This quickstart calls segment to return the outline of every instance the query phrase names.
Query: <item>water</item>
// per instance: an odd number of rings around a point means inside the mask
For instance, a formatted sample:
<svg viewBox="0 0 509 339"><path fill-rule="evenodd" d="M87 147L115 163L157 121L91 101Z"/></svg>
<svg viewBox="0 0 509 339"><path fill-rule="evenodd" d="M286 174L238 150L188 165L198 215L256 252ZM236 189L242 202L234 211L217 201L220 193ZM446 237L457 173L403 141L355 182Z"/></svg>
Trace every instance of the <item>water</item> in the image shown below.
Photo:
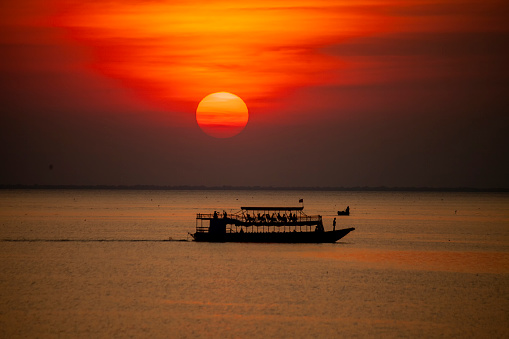
<svg viewBox="0 0 509 339"><path fill-rule="evenodd" d="M509 194L486 193L297 192L293 191L176 191L50 190L16 191L1 190L0 198L0 336L4 338L27 337L222 337L293 337L297 338L376 337L471 337L508 338L509 332ZM325 228L331 229L335 211L351 206L351 216L337 217L339 227L356 227L354 231L335 244L217 244L171 241L189 239L188 233L195 230L195 213L236 209L249 205L297 205L300 198L304 199L306 213L323 215Z"/></svg>

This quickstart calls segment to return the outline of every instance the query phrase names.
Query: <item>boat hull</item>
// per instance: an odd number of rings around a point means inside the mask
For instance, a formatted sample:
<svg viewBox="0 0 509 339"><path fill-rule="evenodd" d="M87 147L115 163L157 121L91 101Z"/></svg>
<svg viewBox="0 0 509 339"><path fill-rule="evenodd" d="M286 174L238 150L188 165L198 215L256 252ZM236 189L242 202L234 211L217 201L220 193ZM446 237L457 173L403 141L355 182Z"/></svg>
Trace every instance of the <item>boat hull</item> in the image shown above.
<svg viewBox="0 0 509 339"><path fill-rule="evenodd" d="M195 241L200 242L243 242L266 243L333 243L342 238L355 229L356 228L348 228L334 231L316 232L274 232L246 233L213 233L199 232L192 234Z"/></svg>

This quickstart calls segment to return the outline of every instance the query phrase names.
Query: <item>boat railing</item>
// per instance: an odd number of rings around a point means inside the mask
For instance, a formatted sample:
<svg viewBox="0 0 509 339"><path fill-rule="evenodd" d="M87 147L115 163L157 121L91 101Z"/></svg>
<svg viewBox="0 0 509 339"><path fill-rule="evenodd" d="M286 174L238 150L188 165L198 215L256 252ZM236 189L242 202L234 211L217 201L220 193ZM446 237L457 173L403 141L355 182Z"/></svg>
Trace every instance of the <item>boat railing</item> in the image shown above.
<svg viewBox="0 0 509 339"><path fill-rule="evenodd" d="M206 226L196 226L196 232L201 233L208 233L209 229L209 227L208 226L204 227Z"/></svg>
<svg viewBox="0 0 509 339"><path fill-rule="evenodd" d="M210 219L214 218L214 214L212 213L198 213L197 215L197 219ZM218 217L217 214L216 217Z"/></svg>
<svg viewBox="0 0 509 339"><path fill-rule="evenodd" d="M243 214L226 214L228 215L209 213L198 213L196 217L197 220L203 220L220 219L225 220L226 224L253 226L259 226L268 225L275 226L282 225L280 226L307 223L316 223L321 221L321 215L306 215L302 213L297 215L292 218L287 217L279 218L274 218L263 216L251 216Z"/></svg>

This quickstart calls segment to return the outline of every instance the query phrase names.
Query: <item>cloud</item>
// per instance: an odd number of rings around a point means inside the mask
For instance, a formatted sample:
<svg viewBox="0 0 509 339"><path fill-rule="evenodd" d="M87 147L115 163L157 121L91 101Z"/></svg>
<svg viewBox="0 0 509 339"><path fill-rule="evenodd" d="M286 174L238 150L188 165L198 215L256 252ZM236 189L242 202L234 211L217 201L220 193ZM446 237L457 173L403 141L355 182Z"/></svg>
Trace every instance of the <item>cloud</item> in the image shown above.
<svg viewBox="0 0 509 339"><path fill-rule="evenodd" d="M393 33L375 36L355 38L326 48L325 52L333 54L340 57L365 56L377 57L382 56L420 56L440 58L449 57L459 57L481 55L487 55L496 56L509 52L509 47L505 42L509 40L509 31L507 32L451 32L447 33L439 32L435 32Z"/></svg>
<svg viewBox="0 0 509 339"><path fill-rule="evenodd" d="M91 47L95 52L94 67L102 72L144 92L155 100L165 101L170 105L184 101L196 102L209 93L219 91L227 91L238 94L248 102L267 100L291 89L330 81L329 73L341 66L335 59L318 51L321 46L335 43L340 39L374 30L380 18L368 11L363 13L358 6L330 6L323 2L302 1L296 5L289 2L249 2L217 1L182 3L158 2L116 2L104 3L89 1L65 9L56 19L57 25L69 29L77 40Z"/></svg>

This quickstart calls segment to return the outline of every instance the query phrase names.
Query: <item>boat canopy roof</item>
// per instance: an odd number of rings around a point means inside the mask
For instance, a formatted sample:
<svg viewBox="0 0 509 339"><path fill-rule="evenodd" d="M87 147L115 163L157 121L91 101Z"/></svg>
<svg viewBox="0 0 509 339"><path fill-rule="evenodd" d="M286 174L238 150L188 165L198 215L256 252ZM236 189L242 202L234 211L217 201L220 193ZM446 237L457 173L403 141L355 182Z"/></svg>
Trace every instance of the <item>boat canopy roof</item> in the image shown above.
<svg viewBox="0 0 509 339"><path fill-rule="evenodd" d="M241 207L242 210L250 210L269 211L292 211L303 210L304 207L302 206L298 207Z"/></svg>

